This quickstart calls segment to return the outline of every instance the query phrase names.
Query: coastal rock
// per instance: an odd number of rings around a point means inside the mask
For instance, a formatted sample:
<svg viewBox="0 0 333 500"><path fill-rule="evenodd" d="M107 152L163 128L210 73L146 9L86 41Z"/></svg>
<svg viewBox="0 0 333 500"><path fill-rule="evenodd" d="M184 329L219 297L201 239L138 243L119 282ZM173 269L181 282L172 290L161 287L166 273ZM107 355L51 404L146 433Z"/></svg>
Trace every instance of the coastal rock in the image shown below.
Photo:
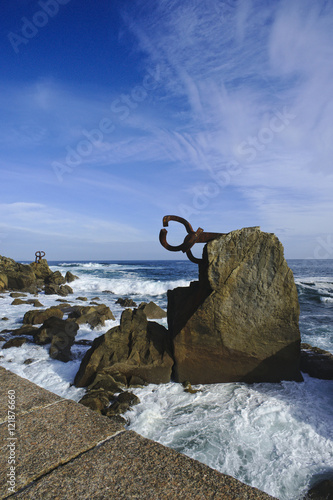
<svg viewBox="0 0 333 500"><path fill-rule="evenodd" d="M312 487L308 492L304 499L305 500L332 500L333 498L333 479L326 479L324 480L319 482Z"/></svg>
<svg viewBox="0 0 333 500"><path fill-rule="evenodd" d="M88 323L91 327L93 329L98 326L104 326L106 320L115 320L113 314L109 308L105 304L101 304L96 306L72 306L67 309L69 313L68 317L75 319L76 323L81 324Z"/></svg>
<svg viewBox="0 0 333 500"><path fill-rule="evenodd" d="M62 285L66 283L66 278L59 272L61 271L55 271L45 279L46 284Z"/></svg>
<svg viewBox="0 0 333 500"><path fill-rule="evenodd" d="M308 373L311 377L328 380L333 380L333 355L329 352L321 349L317 347L314 347L308 344L301 344L301 362L300 366L302 372Z"/></svg>
<svg viewBox="0 0 333 500"><path fill-rule="evenodd" d="M167 317L167 313L163 309L153 302L152 301L148 303L144 302L140 303L139 307L137 308L143 310L146 315L148 319L161 319Z"/></svg>
<svg viewBox="0 0 333 500"><path fill-rule="evenodd" d="M70 283L77 279L78 279L78 277L70 272L71 271L67 271L65 275L65 279L67 283Z"/></svg>
<svg viewBox="0 0 333 500"><path fill-rule="evenodd" d="M113 397L113 393L108 392L103 389L98 390L91 390L86 393L81 399L79 403L91 409L100 413L106 411Z"/></svg>
<svg viewBox="0 0 333 500"><path fill-rule="evenodd" d="M137 396L130 392L122 392L106 411L104 409L104 414L109 417L112 416L121 414L127 411L133 406L140 403L140 399Z"/></svg>
<svg viewBox="0 0 333 500"><path fill-rule="evenodd" d="M27 303L23 300L19 298L16 298L16 300L15 298L11 304L12 305L18 305L25 304Z"/></svg>
<svg viewBox="0 0 333 500"><path fill-rule="evenodd" d="M8 279L6 275L2 273L0 275L0 291L2 291L8 288Z"/></svg>
<svg viewBox="0 0 333 500"><path fill-rule="evenodd" d="M45 285L45 294L47 295L51 295L56 294L62 296L66 296L73 293L73 292L72 288L68 285L60 285L52 283Z"/></svg>
<svg viewBox="0 0 333 500"><path fill-rule="evenodd" d="M125 308L132 308L137 307L137 305L132 299L128 298L118 298L118 299L116 302L116 303Z"/></svg>
<svg viewBox="0 0 333 500"><path fill-rule="evenodd" d="M11 292L9 295L10 297L15 298L25 297L28 296L24 293L16 292Z"/></svg>
<svg viewBox="0 0 333 500"><path fill-rule="evenodd" d="M49 353L51 358L65 362L69 362L71 353L70 350L74 342L79 327L73 320L65 320L55 317L50 317L44 321L43 325L34 334L34 342L41 345L51 343Z"/></svg>
<svg viewBox="0 0 333 500"><path fill-rule="evenodd" d="M26 312L23 318L23 323L26 324L41 324L47 319L53 316L54 316L61 319L62 318L64 313L62 312L60 308L56 307L52 307L44 310L31 310Z"/></svg>
<svg viewBox="0 0 333 500"><path fill-rule="evenodd" d="M193 384L199 384L240 381L249 382L277 382L283 380L303 380L299 370L300 358L300 334L298 325L299 311L298 296L292 273L284 258L282 245L274 234L261 232L258 227L237 230L221 236L205 245L199 275L199 281L191 283L190 287L177 288L168 292L168 326L173 339L175 365L174 370L174 379L178 382L189 381Z"/></svg>
<svg viewBox="0 0 333 500"><path fill-rule="evenodd" d="M10 335L16 336L25 335L23 336L29 335L33 336L38 330L38 327L36 327L29 325L23 325L23 326L17 329L13 330L8 330L5 332L10 333L12 334Z"/></svg>
<svg viewBox="0 0 333 500"><path fill-rule="evenodd" d="M132 377L137 377L144 382L153 383L162 383L169 382L173 363L167 331L163 326L153 322L148 322L146 316L142 310L136 310L127 309L122 313L120 325L111 329L103 335L94 340L92 347L88 350L82 361L78 372L75 378L75 386L82 387L92 384L97 374L102 372L112 376L116 382L129 384Z"/></svg>
<svg viewBox="0 0 333 500"><path fill-rule="evenodd" d="M28 342L28 339L24 337L14 337L16 338L9 339L2 347L2 349L7 349L13 347L21 347L24 343Z"/></svg>
<svg viewBox="0 0 333 500"><path fill-rule="evenodd" d="M36 261L29 264L24 264L18 263L12 259L6 257L0 256L0 291L9 289L10 290L17 290L29 293L36 293L38 290L43 288L46 283L49 287L56 286L61 287L60 294L65 294L72 293L71 288L65 285L62 285L69 288L62 290L61 285L68 280L72 280L73 275L71 273L67 276L63 277L59 271L54 272L53 273L49 267L46 259L41 259L37 265ZM55 294L59 292L51 292Z"/></svg>

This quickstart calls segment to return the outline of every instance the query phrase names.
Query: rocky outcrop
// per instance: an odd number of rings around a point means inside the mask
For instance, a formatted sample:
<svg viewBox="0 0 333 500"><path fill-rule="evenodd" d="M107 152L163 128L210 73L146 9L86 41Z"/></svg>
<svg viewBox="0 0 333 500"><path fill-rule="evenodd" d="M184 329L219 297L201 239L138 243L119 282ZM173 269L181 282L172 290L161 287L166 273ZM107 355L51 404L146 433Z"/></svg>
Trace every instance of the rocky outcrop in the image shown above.
<svg viewBox="0 0 333 500"><path fill-rule="evenodd" d="M51 358L66 362L70 361L71 354L70 350L73 343L79 327L73 320L64 320L54 316L45 320L42 326L33 334L34 338L34 342L40 345L51 343L49 353Z"/></svg>
<svg viewBox="0 0 333 500"><path fill-rule="evenodd" d="M63 284L77 278L70 273L63 277L59 271L54 272L53 273L49 267L46 259L41 259L39 263L33 262L30 265L18 263L12 259L6 257L0 256L0 291L5 290L18 290L30 293L35 293L46 285L50 291L54 287L52 293L58 293L59 287L61 292L67 291L66 295L69 293L73 293L72 289L67 285ZM62 286L67 287L63 291ZM59 293L64 295L66 293Z"/></svg>
<svg viewBox="0 0 333 500"><path fill-rule="evenodd" d="M308 344L301 344L301 371L309 374L311 377L328 380L333 380L333 355L329 352L319 348L318 347L314 347Z"/></svg>
<svg viewBox="0 0 333 500"><path fill-rule="evenodd" d="M84 357L75 379L75 386L83 387L93 383L97 375L111 376L116 382L126 385L149 383L167 383L170 379L173 362L170 350L169 337L165 328L157 323L153 322L148 322L146 316L142 310L127 309L122 313L120 325L111 329L105 334L94 340L93 344Z"/></svg>
<svg viewBox="0 0 333 500"><path fill-rule="evenodd" d="M173 340L174 370L174 380L180 382L187 380L194 384L240 381L251 382L277 382L281 380L303 380L299 371L300 355L300 334L298 326L299 308L297 292L292 273L284 258L282 245L274 234L266 233L255 227L241 229L219 237L206 245L203 254L203 261L200 267L199 281L192 283L190 287L178 288L168 292L168 325Z"/></svg>

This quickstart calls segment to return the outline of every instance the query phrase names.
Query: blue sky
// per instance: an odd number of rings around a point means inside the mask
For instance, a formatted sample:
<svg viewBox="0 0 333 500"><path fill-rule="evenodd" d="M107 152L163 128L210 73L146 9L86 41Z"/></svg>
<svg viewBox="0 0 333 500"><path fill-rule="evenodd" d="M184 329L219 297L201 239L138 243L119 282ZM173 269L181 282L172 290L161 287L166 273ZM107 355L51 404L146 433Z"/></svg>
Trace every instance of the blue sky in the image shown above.
<svg viewBox="0 0 333 500"><path fill-rule="evenodd" d="M333 1L287 0L254 1L248 0L98 0L12 0L1 6L0 146L0 255L32 261L36 250L45 250L48 260L180 258L160 246L158 236L164 214L181 215L190 221L195 230L199 226L208 231L225 232L248 226L261 226L262 231L275 232L284 245L287 258L333 258L333 159ZM185 235L179 226L173 222L169 232L170 243L177 244Z"/></svg>

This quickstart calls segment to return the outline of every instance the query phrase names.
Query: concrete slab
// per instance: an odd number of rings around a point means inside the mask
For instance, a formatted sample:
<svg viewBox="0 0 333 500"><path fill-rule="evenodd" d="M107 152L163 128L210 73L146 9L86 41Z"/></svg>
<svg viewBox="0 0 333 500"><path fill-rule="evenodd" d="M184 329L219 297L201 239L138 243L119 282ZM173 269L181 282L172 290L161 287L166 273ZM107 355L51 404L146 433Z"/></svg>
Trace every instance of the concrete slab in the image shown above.
<svg viewBox="0 0 333 500"><path fill-rule="evenodd" d="M0 467L1 472L0 479L0 496L8 494L7 475L10 471L8 461L11 452L14 452L15 464L15 492L30 482L47 473L93 447L98 443L124 429L122 426L81 405L69 400L61 400L51 405L37 409L28 413L16 415L14 435L10 435L10 422L0 425L0 440L1 444Z"/></svg>
<svg viewBox="0 0 333 500"><path fill-rule="evenodd" d="M17 416L33 410L62 400L60 397L44 389L39 387L27 380L9 371L2 367L0 367L0 378L1 382L0 387L0 424L8 420L8 391L15 391L15 412Z"/></svg>
<svg viewBox="0 0 333 500"><path fill-rule="evenodd" d="M200 463L162 445L146 439L131 431L125 431L43 477L15 496L15 498L40 500L60 498L85 499L154 499L158 500L183 499L205 500L209 499L238 500L266 500L272 497L256 489L246 485L229 476L221 474L205 465Z"/></svg>

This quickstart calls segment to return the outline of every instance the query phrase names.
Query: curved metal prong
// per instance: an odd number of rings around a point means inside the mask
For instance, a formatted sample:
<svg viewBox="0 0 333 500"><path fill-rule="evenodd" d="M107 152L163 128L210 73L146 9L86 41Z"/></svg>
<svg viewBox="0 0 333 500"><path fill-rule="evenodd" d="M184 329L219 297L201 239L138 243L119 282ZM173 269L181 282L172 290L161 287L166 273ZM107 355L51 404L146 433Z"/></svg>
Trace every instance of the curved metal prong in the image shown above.
<svg viewBox="0 0 333 500"><path fill-rule="evenodd" d="M168 244L166 240L167 230L165 229L161 229L160 231L159 238L160 242L164 248L165 248L170 251L183 251L183 248L184 242L180 245L175 246Z"/></svg>

